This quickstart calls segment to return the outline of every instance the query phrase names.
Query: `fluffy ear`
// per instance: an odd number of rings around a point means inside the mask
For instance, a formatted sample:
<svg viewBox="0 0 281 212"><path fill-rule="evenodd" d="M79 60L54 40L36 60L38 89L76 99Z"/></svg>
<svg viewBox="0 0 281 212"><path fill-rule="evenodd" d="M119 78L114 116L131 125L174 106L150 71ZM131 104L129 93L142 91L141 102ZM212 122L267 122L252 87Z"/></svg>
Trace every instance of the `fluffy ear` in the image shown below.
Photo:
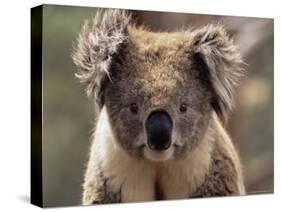
<svg viewBox="0 0 281 212"><path fill-rule="evenodd" d="M118 10L108 10L103 13L98 11L93 21L93 25L90 29L88 22L86 21L77 40L77 44L72 57L74 62L79 69L75 75L80 81L82 83L86 85L86 92L88 96L93 95L100 110L104 103L104 92L106 84L110 81L110 68L113 55L117 54L121 44L125 42L127 38L127 28L130 21L130 14L124 10Z"/></svg>
<svg viewBox="0 0 281 212"><path fill-rule="evenodd" d="M214 109L222 119L224 121L226 121L228 112L231 111L234 105L234 90L236 86L237 86L244 71L243 66L244 64L237 48L234 44L232 40L221 25L209 25L199 30L194 31L194 53L195 59L199 64L204 74L207 78L212 89L214 93L214 97L212 103L211 103Z"/></svg>

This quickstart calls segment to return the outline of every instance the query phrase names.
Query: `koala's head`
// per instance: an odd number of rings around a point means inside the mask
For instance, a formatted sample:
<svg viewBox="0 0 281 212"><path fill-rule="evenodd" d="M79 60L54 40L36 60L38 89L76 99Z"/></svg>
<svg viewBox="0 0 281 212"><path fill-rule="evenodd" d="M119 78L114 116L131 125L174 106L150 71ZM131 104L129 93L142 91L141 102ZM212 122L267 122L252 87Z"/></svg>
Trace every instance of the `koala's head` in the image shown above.
<svg viewBox="0 0 281 212"><path fill-rule="evenodd" d="M86 23L78 39L78 44L73 57L75 63L78 67L77 77L86 85L86 91L88 95L94 94L94 99L99 110L106 107L112 131L116 142L130 155L135 158L141 158L156 161L162 161L181 158L193 151L204 137L209 127L213 111L217 113L222 120L226 119L228 112L233 108L233 91L237 84L242 73L242 60L236 48L222 26L218 25L210 25L199 29L168 33L164 32L158 33L150 32L141 27L134 26L130 21L131 17L128 12L121 10L109 10L102 15L98 13L90 30Z"/></svg>

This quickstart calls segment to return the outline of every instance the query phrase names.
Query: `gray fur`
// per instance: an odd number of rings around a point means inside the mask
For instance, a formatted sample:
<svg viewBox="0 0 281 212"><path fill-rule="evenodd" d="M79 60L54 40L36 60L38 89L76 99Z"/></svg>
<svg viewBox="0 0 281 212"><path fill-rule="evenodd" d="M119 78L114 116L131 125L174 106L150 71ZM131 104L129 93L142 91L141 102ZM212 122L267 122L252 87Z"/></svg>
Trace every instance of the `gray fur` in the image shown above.
<svg viewBox="0 0 281 212"><path fill-rule="evenodd" d="M210 166L210 171L206 174L205 179L203 184L198 187L194 193L188 196L192 198L205 197L210 197L227 196L240 195L239 189L236 185L235 181L238 175L235 165L232 160L233 160L229 155L225 154L225 152L221 150L217 145L212 154L212 160Z"/></svg>

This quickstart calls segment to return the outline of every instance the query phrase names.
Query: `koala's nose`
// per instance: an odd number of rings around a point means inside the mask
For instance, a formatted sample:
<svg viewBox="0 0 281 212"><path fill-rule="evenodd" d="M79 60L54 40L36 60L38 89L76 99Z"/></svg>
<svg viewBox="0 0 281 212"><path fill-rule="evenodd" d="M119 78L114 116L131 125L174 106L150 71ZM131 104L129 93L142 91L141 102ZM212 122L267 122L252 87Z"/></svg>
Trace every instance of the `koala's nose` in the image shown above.
<svg viewBox="0 0 281 212"><path fill-rule="evenodd" d="M164 111L155 111L150 114L146 122L146 129L148 142L148 146L153 150L161 151L169 148L171 144L172 125L172 121L168 113Z"/></svg>

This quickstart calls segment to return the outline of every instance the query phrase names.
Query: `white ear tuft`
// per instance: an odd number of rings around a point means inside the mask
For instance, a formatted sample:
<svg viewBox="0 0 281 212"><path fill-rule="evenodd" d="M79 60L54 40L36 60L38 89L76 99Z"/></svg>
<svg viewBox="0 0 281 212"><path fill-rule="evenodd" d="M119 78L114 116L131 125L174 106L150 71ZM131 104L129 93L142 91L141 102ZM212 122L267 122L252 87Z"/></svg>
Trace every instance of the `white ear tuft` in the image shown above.
<svg viewBox="0 0 281 212"><path fill-rule="evenodd" d="M74 62L79 69L75 75L80 81L82 83L86 84L86 92L89 97L94 93L94 97L99 107L102 107L103 103L103 92L105 84L110 78L110 69L112 58L118 51L121 44L125 42L127 38L127 28L131 20L131 16L127 10L109 9L103 13L98 11L93 21L93 25L90 29L88 21L86 21L77 39L77 44L72 57Z"/></svg>
<svg viewBox="0 0 281 212"><path fill-rule="evenodd" d="M209 25L199 30L194 31L194 52L197 59L203 63L206 70L204 70L208 76L211 86L215 93L215 102L213 102L215 110L223 118L224 122L227 118L228 112L232 110L234 105L234 89L238 86L240 79L244 74L244 70L243 67L244 63L238 50L237 46L234 45L233 41L226 32L224 28L220 25Z"/></svg>

